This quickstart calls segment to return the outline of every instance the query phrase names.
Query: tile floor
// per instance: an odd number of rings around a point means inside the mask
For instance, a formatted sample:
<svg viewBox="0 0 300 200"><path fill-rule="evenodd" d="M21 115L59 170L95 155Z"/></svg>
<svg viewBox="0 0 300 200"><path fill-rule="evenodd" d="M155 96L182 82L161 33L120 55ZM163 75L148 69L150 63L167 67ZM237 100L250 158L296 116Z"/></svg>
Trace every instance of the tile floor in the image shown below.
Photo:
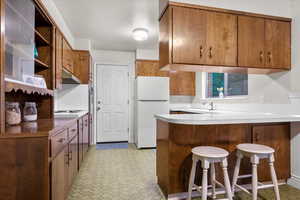
<svg viewBox="0 0 300 200"><path fill-rule="evenodd" d="M68 200L164 200L164 199L156 183L155 168L155 151L151 150L136 150L133 145L130 145L128 149L95 150L97 149L95 147L91 148L75 181L71 190ZM300 191L288 186L280 186L281 196L281 200L300 200ZM274 198L272 189L260 191L259 200L273 200ZM250 196L240 192L235 199L238 200L251 200Z"/></svg>

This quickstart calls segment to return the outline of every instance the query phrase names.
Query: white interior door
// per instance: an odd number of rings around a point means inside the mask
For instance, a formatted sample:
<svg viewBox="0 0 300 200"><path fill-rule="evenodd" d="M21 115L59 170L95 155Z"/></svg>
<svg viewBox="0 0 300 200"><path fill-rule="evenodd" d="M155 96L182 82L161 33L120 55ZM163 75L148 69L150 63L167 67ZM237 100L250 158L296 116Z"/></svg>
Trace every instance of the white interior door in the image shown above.
<svg viewBox="0 0 300 200"><path fill-rule="evenodd" d="M97 67L97 134L97 142L107 142L128 141L129 127L129 83L128 66L101 65Z"/></svg>

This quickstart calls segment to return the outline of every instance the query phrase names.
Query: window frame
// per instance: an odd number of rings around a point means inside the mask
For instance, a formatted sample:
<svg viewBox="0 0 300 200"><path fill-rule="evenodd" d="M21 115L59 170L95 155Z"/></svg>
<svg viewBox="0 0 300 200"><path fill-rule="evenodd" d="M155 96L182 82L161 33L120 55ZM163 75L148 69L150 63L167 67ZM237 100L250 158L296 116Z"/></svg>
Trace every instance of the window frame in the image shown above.
<svg viewBox="0 0 300 200"><path fill-rule="evenodd" d="M207 88L208 82L208 74L214 72L203 72L202 75L202 93L203 99L210 100L214 100L231 99L247 99L249 95L249 75L248 78L248 82L247 87L248 94L246 95L233 95L227 96L225 95L228 88L226 86L228 85L228 81L226 82L225 80L229 80L228 79L228 73L224 73L224 94L224 98L216 97L208 97L208 90L207 92L208 86ZM221 71L220 73L222 73Z"/></svg>

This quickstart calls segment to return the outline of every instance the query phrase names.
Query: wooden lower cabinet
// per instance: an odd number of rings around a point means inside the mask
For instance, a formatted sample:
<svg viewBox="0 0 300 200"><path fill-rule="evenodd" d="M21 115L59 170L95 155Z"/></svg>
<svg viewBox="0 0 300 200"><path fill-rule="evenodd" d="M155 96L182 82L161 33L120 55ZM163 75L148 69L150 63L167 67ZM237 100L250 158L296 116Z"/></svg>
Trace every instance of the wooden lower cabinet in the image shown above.
<svg viewBox="0 0 300 200"><path fill-rule="evenodd" d="M68 148L68 185L69 189L70 189L75 178L78 172L78 155L79 151L78 144L78 136L77 136L72 139L73 140L69 143Z"/></svg>
<svg viewBox="0 0 300 200"><path fill-rule="evenodd" d="M83 157L84 157L88 150L89 146L89 116L87 115L83 117Z"/></svg>
<svg viewBox="0 0 300 200"><path fill-rule="evenodd" d="M66 146L63 151L58 154L56 158L52 161L51 172L52 176L51 194L52 200L64 200L66 196L67 192L67 183L68 181L66 176L65 175L66 169L68 165L68 159L66 155L68 151L68 146Z"/></svg>
<svg viewBox="0 0 300 200"><path fill-rule="evenodd" d="M290 124L277 124L279 125L274 124L275 125L261 125L253 126L252 131L252 135L253 143L261 144L269 146L275 149L275 163L274 163L276 171L277 177L279 179L285 179L290 176ZM267 160L261 160L258 168L259 180L262 181L267 181L271 180L270 173L266 170L269 166Z"/></svg>
<svg viewBox="0 0 300 200"><path fill-rule="evenodd" d="M163 121L157 120L157 145L156 164L158 183L166 197L171 194L180 193L188 191L189 178L192 162L192 148L199 146L214 146L226 149L230 154L228 158L228 169L230 177L232 177L236 161L236 145L243 143L255 143L264 144L272 147L276 149L275 158L275 168L278 178L286 180L290 177L290 123L266 124L248 124L202 125L188 125L168 123ZM266 161L261 160L259 167L258 175L260 181L270 181L270 171ZM246 158L242 160L240 175L251 174L251 164L249 159ZM195 182L197 185L201 185L202 173L200 164L197 169L197 174ZM221 168L216 166L218 180L223 180ZM249 183L250 179L244 179L242 183Z"/></svg>

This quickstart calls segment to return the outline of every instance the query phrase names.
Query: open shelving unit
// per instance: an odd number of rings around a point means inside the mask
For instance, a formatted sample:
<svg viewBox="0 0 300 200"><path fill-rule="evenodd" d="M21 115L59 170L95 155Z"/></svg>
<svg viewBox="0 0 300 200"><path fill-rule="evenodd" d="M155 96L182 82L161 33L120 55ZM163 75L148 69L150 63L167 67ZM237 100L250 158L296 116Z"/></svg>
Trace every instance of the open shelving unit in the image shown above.
<svg viewBox="0 0 300 200"><path fill-rule="evenodd" d="M36 102L38 113L38 119L49 119L53 118L54 112L54 75L54 53L53 49L54 45L54 24L51 19L47 16L45 9L38 0L29 1L17 1L7 0L5 6L5 14L6 18L5 29L5 48L3 53L5 57L4 70L0 73L5 74L3 78L2 92L4 93L4 98L1 107L4 108L5 102L20 102L21 110L25 102ZM47 88L40 88L22 81L24 73L23 70L27 70L26 74L30 71L29 75L36 75L44 78L47 86ZM0 123L5 125L5 117L2 116Z"/></svg>

